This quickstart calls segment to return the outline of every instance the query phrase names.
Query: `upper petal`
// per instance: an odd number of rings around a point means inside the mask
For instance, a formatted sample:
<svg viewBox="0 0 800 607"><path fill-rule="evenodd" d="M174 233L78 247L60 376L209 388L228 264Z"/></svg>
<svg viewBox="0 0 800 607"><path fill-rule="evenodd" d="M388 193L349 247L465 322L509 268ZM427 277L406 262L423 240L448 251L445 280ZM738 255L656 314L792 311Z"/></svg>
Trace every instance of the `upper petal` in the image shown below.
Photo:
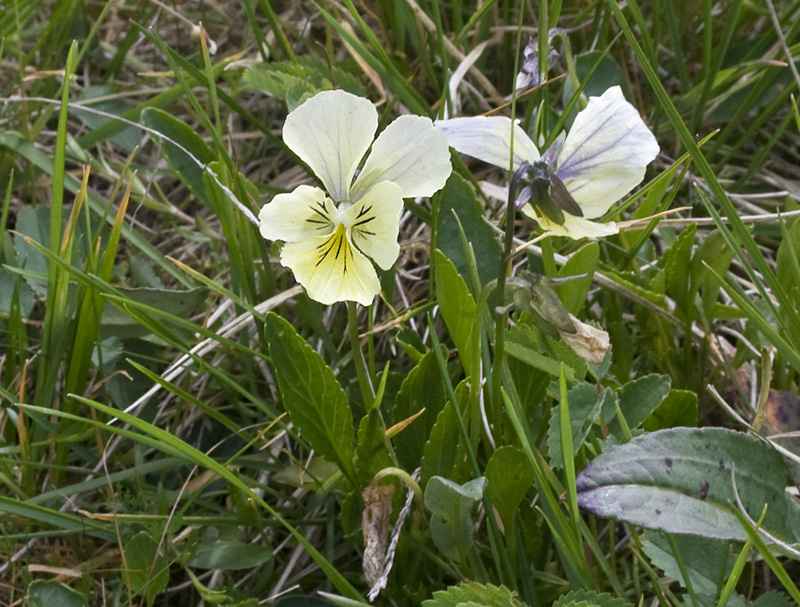
<svg viewBox="0 0 800 607"><path fill-rule="evenodd" d="M434 126L446 135L449 145L459 152L507 170L511 154L511 138L512 122L510 118L499 116L476 116L436 121ZM518 124L514 124L514 151L513 168L515 169L524 161L532 163L540 159L540 154L530 138Z"/></svg>
<svg viewBox="0 0 800 607"><path fill-rule="evenodd" d="M340 90L322 91L306 101L287 116L283 130L284 141L317 175L333 199L338 202L348 199L350 186L357 167L372 142L378 123L378 115L371 101Z"/></svg>
<svg viewBox="0 0 800 607"><path fill-rule="evenodd" d="M270 240L282 240L286 242L295 242L311 236L329 235L335 226L331 214L336 210L333 203L321 189L307 185L300 185L293 192L278 194L262 208L259 214L260 230L263 237Z"/></svg>
<svg viewBox="0 0 800 607"><path fill-rule="evenodd" d="M587 107L578 114L558 156L556 172L576 201L583 209L585 218L593 218L604 214L610 206L644 179L645 168L659 153L658 143L633 106L626 101L619 86L607 89L601 97L590 97Z"/></svg>
<svg viewBox="0 0 800 607"><path fill-rule="evenodd" d="M380 282L370 261L347 241L346 227L342 224L329 236L315 236L298 242L285 245L281 253L281 263L292 270L296 279L306 290L310 298L324 304L330 304L340 301L355 301L365 306L371 304L375 296L380 290Z"/></svg>
<svg viewBox="0 0 800 607"><path fill-rule="evenodd" d="M371 188L364 197L351 207L345 211L345 223L350 229L350 237L353 244L362 252L373 259L381 269L387 270L393 265L399 254L398 236L400 215L403 207L401 188L394 182L384 181Z"/></svg>
<svg viewBox="0 0 800 607"><path fill-rule="evenodd" d="M564 223L560 224L550 221L547 217L543 217L536 214L535 209L530 205L525 205L521 210L526 215L537 221L543 231L550 232L557 236L563 236L577 240L583 238L597 239L598 238L618 233L619 229L615 222L598 223L587 219L564 213Z"/></svg>
<svg viewBox="0 0 800 607"><path fill-rule="evenodd" d="M376 184L385 181L390 181L400 185L402 197L430 196L443 187L452 170L447 139L444 135L435 129L430 119L418 116L405 115L394 120L376 139L365 164L355 182L351 191L351 200L357 200Z"/></svg>

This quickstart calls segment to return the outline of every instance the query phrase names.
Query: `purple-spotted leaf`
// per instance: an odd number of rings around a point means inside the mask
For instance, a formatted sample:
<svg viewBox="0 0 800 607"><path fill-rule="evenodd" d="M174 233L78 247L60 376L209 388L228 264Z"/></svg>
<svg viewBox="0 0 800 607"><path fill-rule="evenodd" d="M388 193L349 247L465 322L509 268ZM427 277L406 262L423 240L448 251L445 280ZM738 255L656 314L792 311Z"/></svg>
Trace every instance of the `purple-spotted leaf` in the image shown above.
<svg viewBox="0 0 800 607"><path fill-rule="evenodd" d="M783 540L795 542L800 531L800 505L785 492L787 473L782 457L766 442L745 434L719 428L673 428L640 436L623 445L613 446L589 463L576 479L579 506L593 514L663 531L723 539L744 540L748 537L735 515L735 508L743 507L752 519L758 520L765 506L767 510L762 528Z"/></svg>

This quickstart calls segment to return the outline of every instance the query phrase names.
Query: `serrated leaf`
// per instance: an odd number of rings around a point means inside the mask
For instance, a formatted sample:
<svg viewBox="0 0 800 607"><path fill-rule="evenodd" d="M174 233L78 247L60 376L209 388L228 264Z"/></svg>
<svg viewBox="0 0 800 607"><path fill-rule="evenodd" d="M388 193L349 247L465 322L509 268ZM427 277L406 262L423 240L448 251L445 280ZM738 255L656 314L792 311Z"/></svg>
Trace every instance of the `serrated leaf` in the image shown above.
<svg viewBox="0 0 800 607"><path fill-rule="evenodd" d="M485 474L487 481L487 494L492 504L500 516L507 534L512 531L514 515L525 497L533 482L534 474L526 455L516 447L506 445L495 450L486 465Z"/></svg>
<svg viewBox="0 0 800 607"><path fill-rule="evenodd" d="M152 605L157 595L164 591L169 581L169 563L164 555L159 553L157 541L147 532L142 531L133 536L126 544L124 550L126 568L124 572L133 595L143 594L149 606Z"/></svg>
<svg viewBox="0 0 800 607"><path fill-rule="evenodd" d="M455 607L467 604L473 604L485 607L524 607L523 603L516 598L516 593L505 587L488 584L481 584L474 582L466 582L456 586L452 586L443 591L434 592L433 597L422 602L422 607Z"/></svg>
<svg viewBox="0 0 800 607"><path fill-rule="evenodd" d="M793 602L789 596L784 593L777 591L769 591L758 597L751 605L751 607L796 607L796 603Z"/></svg>
<svg viewBox="0 0 800 607"><path fill-rule="evenodd" d="M28 587L27 592L27 603L28 607L88 607L89 604L86 598L65 584L54 581L37 580L32 582Z"/></svg>
<svg viewBox="0 0 800 607"><path fill-rule="evenodd" d="M268 313L265 323L267 340L271 359L285 407L293 423L300 431L303 437L320 455L337 464L345 475L353 484L357 484L353 465L354 447L354 430L353 419L347 396L332 371L325 363L319 354L315 352L287 321L273 313Z"/></svg>
<svg viewBox="0 0 800 607"><path fill-rule="evenodd" d="M433 476L425 487L425 506L431 513L431 536L438 549L445 555L454 560L461 561L473 546L473 530L472 509L481 498L486 485L486 477L480 477L461 485L439 476Z"/></svg>
<svg viewBox="0 0 800 607"><path fill-rule="evenodd" d="M392 411L392 423L396 424L417 414L424 408L424 412L407 427L393 444L401 467L412 470L418 466L423 452L423 447L428 440L439 413L443 409L447 399L435 352L430 350L408 374L402 383Z"/></svg>
<svg viewBox="0 0 800 607"><path fill-rule="evenodd" d="M453 264L440 250L435 250L434 255L436 296L442 316L458 352L463 367L468 373L474 352L472 334L476 320L475 316L476 304L466 283Z"/></svg>
<svg viewBox="0 0 800 607"><path fill-rule="evenodd" d="M251 569L263 565L273 557L273 553L271 549L265 546L242 541L234 538L218 538L198 545L193 556L188 561L188 566L204 569L235 570Z"/></svg>
<svg viewBox="0 0 800 607"><path fill-rule="evenodd" d="M638 436L626 444L613 446L589 463L578 476L576 484L579 506L593 514L667 532L697 535L711 538L745 540L747 536L734 513L734 504L741 500L741 505L754 520L759 520L765 504L768 508L763 527L779 537L795 542L793 531L800 529L800 508L785 494L786 468L782 457L764 441L722 428L674 428ZM739 498L734 493L731 477L735 478Z"/></svg>
<svg viewBox="0 0 800 607"><path fill-rule="evenodd" d="M453 173L442 190L434 209L435 231L435 248L441 251L454 265L460 275L464 277L470 276L469 265L463 248L459 222L474 251L481 284L485 285L497 276L501 251L499 242L493 229L485 220L484 209L467 182L457 174Z"/></svg>
<svg viewBox="0 0 800 607"><path fill-rule="evenodd" d="M149 132L150 137L159 145L164 156L170 166L181 180L189 189L197 200L206 203L207 199L203 178L204 166L217 159L198 133L186 123L165 111L152 107L144 109L141 115L141 120L144 125L162 135L163 139Z"/></svg>
<svg viewBox="0 0 800 607"><path fill-rule="evenodd" d="M552 607L628 607L632 604L623 598L615 597L607 593L599 593L595 591L587 590L575 590L561 596L553 603Z"/></svg>
<svg viewBox="0 0 800 607"><path fill-rule="evenodd" d="M599 392L596 386L588 383L581 383L574 386L568 391L567 396L569 406L570 424L573 440L573 455L577 453L591 430L593 423L601 410L613 409L617 396L611 389L607 388ZM552 409L547 435L548 451L550 459L550 465L555 468L561 468L563 464L561 445L560 404Z"/></svg>

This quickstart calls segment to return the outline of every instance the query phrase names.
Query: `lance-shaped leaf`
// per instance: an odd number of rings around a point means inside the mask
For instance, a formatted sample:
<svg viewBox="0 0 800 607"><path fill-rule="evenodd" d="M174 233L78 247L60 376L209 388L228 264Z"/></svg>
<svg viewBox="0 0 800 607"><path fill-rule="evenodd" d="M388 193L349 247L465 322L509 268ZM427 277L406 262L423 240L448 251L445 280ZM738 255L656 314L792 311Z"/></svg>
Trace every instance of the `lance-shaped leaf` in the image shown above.
<svg viewBox="0 0 800 607"><path fill-rule="evenodd" d="M613 446L588 464L576 480L579 507L598 515L669 532L724 539L745 540L747 536L735 514L736 508L744 508L751 518L758 520L764 507L768 507L762 528L793 543L800 528L800 507L785 491L787 471L782 457L765 441L722 428L674 428L640 436L623 445Z"/></svg>
<svg viewBox="0 0 800 607"><path fill-rule="evenodd" d="M322 359L306 342L287 321L271 312L266 319L266 333L270 354L284 404L293 422L309 445L329 461L337 463L345 476L355 484L356 477L353 465L354 447L354 430L352 413L349 407L347 396L331 370Z"/></svg>

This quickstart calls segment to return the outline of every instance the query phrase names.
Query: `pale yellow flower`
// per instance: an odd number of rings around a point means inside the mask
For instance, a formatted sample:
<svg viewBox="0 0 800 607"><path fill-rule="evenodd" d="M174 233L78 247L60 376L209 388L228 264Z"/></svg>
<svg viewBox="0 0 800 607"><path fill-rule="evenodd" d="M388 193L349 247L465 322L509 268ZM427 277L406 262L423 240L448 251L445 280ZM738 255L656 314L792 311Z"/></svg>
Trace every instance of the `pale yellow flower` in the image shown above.
<svg viewBox="0 0 800 607"><path fill-rule="evenodd" d="M301 184L292 193L279 194L263 207L259 215L261 233L266 239L285 241L280 258L282 265L289 267L311 298L325 304L349 300L369 306L380 289L380 282L370 259L385 271L392 267L399 254L398 231L404 197L430 196L443 187L452 170L446 136L435 129L429 118L408 115L397 118L373 141L378 124L378 114L371 101L340 90L320 92L288 114L283 131L284 142L315 172L325 189ZM371 152L360 166L370 147Z"/></svg>

